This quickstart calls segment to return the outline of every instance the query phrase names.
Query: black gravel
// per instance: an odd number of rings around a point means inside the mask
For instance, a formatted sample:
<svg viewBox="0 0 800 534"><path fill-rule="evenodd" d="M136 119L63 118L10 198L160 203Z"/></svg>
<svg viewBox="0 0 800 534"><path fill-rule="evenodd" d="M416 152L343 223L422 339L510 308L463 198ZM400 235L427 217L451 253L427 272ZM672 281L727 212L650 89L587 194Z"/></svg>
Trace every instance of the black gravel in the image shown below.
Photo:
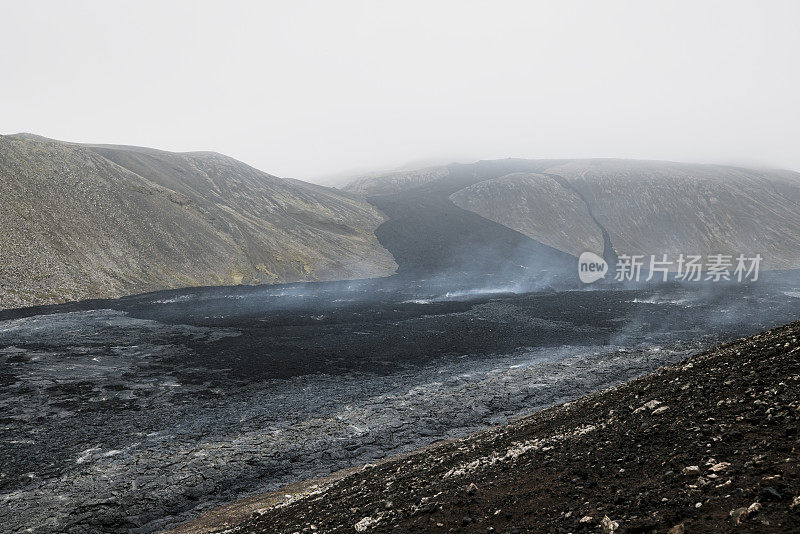
<svg viewBox="0 0 800 534"><path fill-rule="evenodd" d="M460 436L640 375L723 340L779 324L798 316L800 301L776 286L729 287L708 294L672 286L654 289L513 293L505 286L453 291L449 296L418 288L376 287L370 281L252 288L186 290L1 313L0 322L0 519L9 532L152 532L196 516L201 511L286 484L411 450L442 438Z"/></svg>

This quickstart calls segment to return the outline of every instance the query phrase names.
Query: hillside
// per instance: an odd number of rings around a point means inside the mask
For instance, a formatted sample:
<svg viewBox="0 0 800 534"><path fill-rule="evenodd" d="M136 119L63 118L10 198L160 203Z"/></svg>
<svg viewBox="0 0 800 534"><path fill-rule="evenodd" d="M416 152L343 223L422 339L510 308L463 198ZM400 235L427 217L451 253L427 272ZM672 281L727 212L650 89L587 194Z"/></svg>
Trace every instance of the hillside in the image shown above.
<svg viewBox="0 0 800 534"><path fill-rule="evenodd" d="M358 178L341 191L272 176L226 156L210 152L172 153L149 148L65 143L25 134L0 138L0 309L97 297L109 297L177 287L331 280L387 276L394 273L443 285L520 284L527 288L575 284L575 257L587 249L611 258L617 254L762 254L762 269L800 269L800 173L721 166L621 160L501 160L443 166Z"/></svg>
<svg viewBox="0 0 800 534"><path fill-rule="evenodd" d="M416 249L428 247L432 256L442 247L437 243L427 244L429 236L441 233L444 220L463 219L444 241L453 241L460 232L474 233L495 223L520 234L515 239L532 247L534 243L574 257L587 249L598 253L659 254L761 254L764 258L762 269L800 269L800 174L787 171L756 170L725 166L625 160L520 160L508 159L426 169L405 175L398 173L355 180L345 189L362 194L390 217L377 231L383 245L395 255L402 271L414 263L403 256L412 238ZM491 239L470 245L476 250L487 247L496 252ZM481 216L466 226L467 212ZM425 215L409 217L405 213L417 211ZM558 261L550 261L549 269L558 269Z"/></svg>
<svg viewBox="0 0 800 534"><path fill-rule="evenodd" d="M173 153L144 148L64 143L28 135L0 136L0 309L89 298L106 297L184 286L247 284L386 276L396 269L391 255L378 244L373 232L384 219L378 211L353 195L297 181L274 177L228 157L214 153Z"/></svg>
<svg viewBox="0 0 800 534"><path fill-rule="evenodd" d="M300 484L213 511L173 531L177 534L251 534L309 532L560 532L646 533L797 532L800 527L800 451L797 439L800 420L800 324L796 323L726 344L617 387L521 418L507 425L423 449L418 452Z"/></svg>
<svg viewBox="0 0 800 534"><path fill-rule="evenodd" d="M448 285L466 280L484 284L487 277L493 282L504 284L510 281L533 280L548 283L555 277L574 276L574 256L530 237L506 225L455 205L449 198L451 194L478 182L531 168L547 166L548 162L530 162L522 160L504 160L466 165L455 164L442 168L410 173L410 178L397 173L357 181L346 187L347 191L358 192L387 216L388 220L378 227L376 234L381 244L391 252L398 264L398 273L416 277L444 279Z"/></svg>

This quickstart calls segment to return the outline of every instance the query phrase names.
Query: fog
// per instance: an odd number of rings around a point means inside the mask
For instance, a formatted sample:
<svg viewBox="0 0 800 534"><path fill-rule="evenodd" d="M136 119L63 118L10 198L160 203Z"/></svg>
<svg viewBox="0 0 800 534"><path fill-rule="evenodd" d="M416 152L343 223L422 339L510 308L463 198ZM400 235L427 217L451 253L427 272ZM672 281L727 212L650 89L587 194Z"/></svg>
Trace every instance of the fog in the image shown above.
<svg viewBox="0 0 800 534"><path fill-rule="evenodd" d="M328 183L371 171L492 158L614 157L742 164L800 169L800 31L800 3L793 1L638 2L634 1L472 2L137 2L3 2L0 101L0 133L31 132L64 140L142 145L177 151L210 150L226 153L272 174Z"/></svg>

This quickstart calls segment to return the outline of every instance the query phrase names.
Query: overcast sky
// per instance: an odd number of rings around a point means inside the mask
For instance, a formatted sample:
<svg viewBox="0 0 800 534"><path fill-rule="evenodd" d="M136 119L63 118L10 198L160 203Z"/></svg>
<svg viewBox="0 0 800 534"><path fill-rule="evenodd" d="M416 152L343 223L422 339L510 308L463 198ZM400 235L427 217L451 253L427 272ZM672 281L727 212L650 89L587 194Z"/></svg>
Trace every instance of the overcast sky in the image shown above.
<svg viewBox="0 0 800 534"><path fill-rule="evenodd" d="M508 157L622 157L751 164L800 169L800 1L622 1L482 2L454 1L276 2L0 1L0 133L31 132L64 140L142 145L176 151L213 150L230 155L273 174L318 181L346 174L434 163Z"/></svg>

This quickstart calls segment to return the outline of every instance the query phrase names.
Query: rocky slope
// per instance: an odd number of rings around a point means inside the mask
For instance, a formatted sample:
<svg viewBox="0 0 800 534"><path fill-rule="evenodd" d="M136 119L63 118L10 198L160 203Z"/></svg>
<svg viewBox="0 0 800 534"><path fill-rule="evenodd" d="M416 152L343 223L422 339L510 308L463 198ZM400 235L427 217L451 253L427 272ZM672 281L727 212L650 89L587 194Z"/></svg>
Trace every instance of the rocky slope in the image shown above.
<svg viewBox="0 0 800 534"><path fill-rule="evenodd" d="M576 191L566 187L551 177L538 173L514 173L502 177L481 182L460 190L449 197L456 205L513 229L536 240L577 257L584 251L602 251L604 242L601 230L592 218L587 206Z"/></svg>
<svg viewBox="0 0 800 534"><path fill-rule="evenodd" d="M0 309L97 297L109 297L175 287L357 278L390 275L396 267L391 255L378 244L373 231L384 219L376 209L353 195L297 181L274 177L226 156L214 153L173 153L138 147L82 145L55 141L29 135L0 136Z"/></svg>
<svg viewBox="0 0 800 534"><path fill-rule="evenodd" d="M29 135L0 137L0 309L89 298L110 297L176 287L324 280L385 276L395 272L412 278L468 284L520 285L530 289L576 283L575 256L588 249L612 259L616 253L637 254L762 254L762 269L799 269L800 261L800 174L787 171L763 171L721 166L615 160L502 160L452 165L359 178L341 191L272 176L216 153L171 153L147 148L64 143Z"/></svg>
<svg viewBox="0 0 800 534"><path fill-rule="evenodd" d="M574 256L583 251L634 254L700 254L763 255L763 269L800 269L800 174L794 172L757 170L726 166L623 160L518 160L510 159L425 169L414 173L399 173L356 180L345 189L364 194L376 207L396 207L397 216L387 209L389 220L377 231L382 243L397 256L402 269L404 244L392 234L382 232L423 202L437 211L404 223L415 227L411 234L422 236L435 235L455 207L480 215L482 219L498 223L538 243Z"/></svg>
<svg viewBox="0 0 800 534"><path fill-rule="evenodd" d="M501 284L521 281L547 284L560 274L575 278L575 258L512 228L455 205L449 198L452 194L477 182L528 169L531 165L546 166L547 162L527 162L523 160L505 160L496 162L481 162L470 165L451 165L442 169L413 173L407 179L397 174L357 182L347 188L362 194L389 218L375 231L380 243L392 253L398 264L398 273L415 277L444 279L449 284L471 279L475 285L486 283Z"/></svg>
<svg viewBox="0 0 800 534"><path fill-rule="evenodd" d="M729 343L615 388L545 410L495 429L322 479L300 484L217 511L177 529L175 533L412 532L671 532L788 532L800 531L800 444L797 439L800 410L800 323L796 323Z"/></svg>

